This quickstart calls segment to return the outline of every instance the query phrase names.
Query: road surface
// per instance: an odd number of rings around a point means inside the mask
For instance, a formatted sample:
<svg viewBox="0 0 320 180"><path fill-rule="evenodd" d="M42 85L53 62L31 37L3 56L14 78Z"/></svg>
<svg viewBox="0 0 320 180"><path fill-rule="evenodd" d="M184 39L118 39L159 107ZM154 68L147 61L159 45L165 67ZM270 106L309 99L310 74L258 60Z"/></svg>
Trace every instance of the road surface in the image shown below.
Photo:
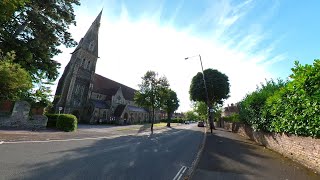
<svg viewBox="0 0 320 180"><path fill-rule="evenodd" d="M176 180L185 176L196 157L204 137L204 128L197 127L195 123L188 125L181 125L166 131L159 131L152 135L146 132L136 134L116 136L109 138L91 138L80 140L76 139L66 140L60 140L40 142L36 141L32 142L6 142L0 145L0 179L39 179L43 180L56 179L121 179L126 180L135 179L139 180L144 179L172 179Z"/></svg>

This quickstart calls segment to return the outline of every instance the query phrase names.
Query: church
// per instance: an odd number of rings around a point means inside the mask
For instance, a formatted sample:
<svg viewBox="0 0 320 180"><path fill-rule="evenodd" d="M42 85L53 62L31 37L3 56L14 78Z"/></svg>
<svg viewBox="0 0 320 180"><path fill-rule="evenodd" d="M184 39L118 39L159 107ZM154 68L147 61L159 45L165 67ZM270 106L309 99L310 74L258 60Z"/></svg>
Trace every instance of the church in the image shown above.
<svg viewBox="0 0 320 180"><path fill-rule="evenodd" d="M74 114L80 122L89 123L91 124L102 123L129 124L145 122L150 122L151 118L148 110L138 106L134 102L134 95L136 90L127 86L102 76L95 73L96 65L98 58L98 37L102 10L92 24L73 52L71 58L59 80L53 103L55 112ZM159 121L161 117L161 113L156 113L155 120Z"/></svg>

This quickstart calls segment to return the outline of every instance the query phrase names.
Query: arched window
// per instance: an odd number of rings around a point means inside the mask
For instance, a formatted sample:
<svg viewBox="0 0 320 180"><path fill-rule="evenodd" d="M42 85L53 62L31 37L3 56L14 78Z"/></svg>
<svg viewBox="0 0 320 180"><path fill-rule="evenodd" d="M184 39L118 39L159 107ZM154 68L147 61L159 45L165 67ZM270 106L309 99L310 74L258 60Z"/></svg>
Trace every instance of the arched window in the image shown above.
<svg viewBox="0 0 320 180"><path fill-rule="evenodd" d="M82 66L85 67L86 63L86 59L84 58L82 62Z"/></svg>
<svg viewBox="0 0 320 180"><path fill-rule="evenodd" d="M88 61L86 69L90 69L90 61Z"/></svg>

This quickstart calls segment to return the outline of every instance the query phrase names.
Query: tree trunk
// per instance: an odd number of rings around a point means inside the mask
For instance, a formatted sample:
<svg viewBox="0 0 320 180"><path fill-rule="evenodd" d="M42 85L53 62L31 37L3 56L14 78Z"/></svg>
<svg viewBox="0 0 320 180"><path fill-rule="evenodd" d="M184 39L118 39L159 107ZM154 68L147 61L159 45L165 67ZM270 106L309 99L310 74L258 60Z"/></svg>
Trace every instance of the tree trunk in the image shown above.
<svg viewBox="0 0 320 180"><path fill-rule="evenodd" d="M155 109L153 106L152 111L152 116L151 129L151 133L153 133L153 128L155 116Z"/></svg>
<svg viewBox="0 0 320 180"><path fill-rule="evenodd" d="M172 114L171 113L167 113L168 117L167 122L167 127L172 127L170 126L171 120L171 116Z"/></svg>
<svg viewBox="0 0 320 180"><path fill-rule="evenodd" d="M209 118L210 130L212 134L212 130L215 129L215 128L213 121L213 113L209 111L211 110L209 109L212 109L212 105L210 104L209 103L208 115L209 113Z"/></svg>

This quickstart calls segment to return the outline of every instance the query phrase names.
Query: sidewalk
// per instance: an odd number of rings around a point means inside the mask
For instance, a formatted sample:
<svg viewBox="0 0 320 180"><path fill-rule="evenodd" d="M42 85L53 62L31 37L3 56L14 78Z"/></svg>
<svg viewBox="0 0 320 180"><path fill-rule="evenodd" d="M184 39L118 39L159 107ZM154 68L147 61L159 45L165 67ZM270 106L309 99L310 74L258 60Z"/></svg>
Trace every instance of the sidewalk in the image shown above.
<svg viewBox="0 0 320 180"><path fill-rule="evenodd" d="M97 125L90 125L80 124L77 131L73 132L65 132L53 129L48 129L36 131L26 130L12 130L14 129L2 130L0 128L0 141L8 142L23 141L40 141L55 140L72 139L89 138L102 137L115 136L120 135L118 136L137 134L150 132L150 124L136 125L119 126ZM158 124L154 126L154 131L160 131L160 130L164 131L170 129L164 126L159 126ZM179 125L173 124L172 127L175 127Z"/></svg>
<svg viewBox="0 0 320 180"><path fill-rule="evenodd" d="M239 179L250 180L263 179L304 180L320 180L320 175L316 174L299 164L275 152L269 150L259 145L236 134L227 131L219 128L213 131L213 135L208 131L204 149L191 179L198 180L213 180L217 179L220 180Z"/></svg>

